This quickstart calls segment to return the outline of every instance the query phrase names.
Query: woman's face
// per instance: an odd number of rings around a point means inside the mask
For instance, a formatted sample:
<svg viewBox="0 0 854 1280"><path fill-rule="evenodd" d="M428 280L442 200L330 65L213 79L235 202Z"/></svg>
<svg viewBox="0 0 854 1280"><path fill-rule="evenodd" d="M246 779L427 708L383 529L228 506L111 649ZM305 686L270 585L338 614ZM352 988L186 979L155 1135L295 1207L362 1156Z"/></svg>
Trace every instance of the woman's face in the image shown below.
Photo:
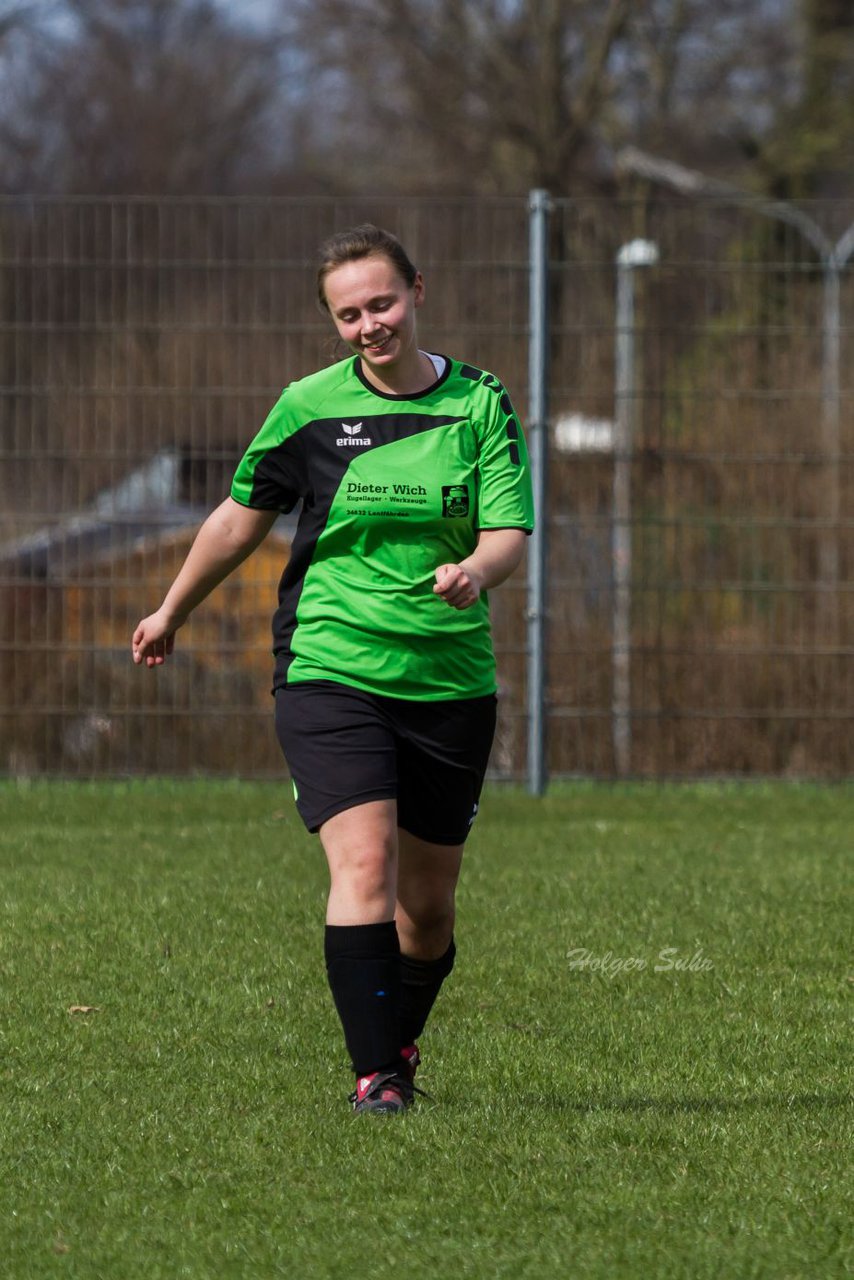
<svg viewBox="0 0 854 1280"><path fill-rule="evenodd" d="M337 266L325 277L325 295L330 314L341 339L370 366L380 371L395 365L413 352L417 352L415 314L423 299L423 280L419 272L412 287L408 286L391 260L384 255L377 254Z"/></svg>

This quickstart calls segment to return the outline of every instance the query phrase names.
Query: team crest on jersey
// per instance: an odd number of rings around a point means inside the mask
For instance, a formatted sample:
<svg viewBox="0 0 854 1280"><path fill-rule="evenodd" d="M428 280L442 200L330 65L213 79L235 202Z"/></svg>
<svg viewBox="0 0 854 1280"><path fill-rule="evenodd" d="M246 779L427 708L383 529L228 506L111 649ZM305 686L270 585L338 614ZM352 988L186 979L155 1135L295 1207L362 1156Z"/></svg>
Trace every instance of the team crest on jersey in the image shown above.
<svg viewBox="0 0 854 1280"><path fill-rule="evenodd" d="M466 517L469 512L469 494L467 485L447 485L442 487L442 513L444 517Z"/></svg>
<svg viewBox="0 0 854 1280"><path fill-rule="evenodd" d="M363 422L358 422L353 424L342 421L341 426L346 435L335 440L338 447L366 447L371 446L372 442L371 438L361 436Z"/></svg>

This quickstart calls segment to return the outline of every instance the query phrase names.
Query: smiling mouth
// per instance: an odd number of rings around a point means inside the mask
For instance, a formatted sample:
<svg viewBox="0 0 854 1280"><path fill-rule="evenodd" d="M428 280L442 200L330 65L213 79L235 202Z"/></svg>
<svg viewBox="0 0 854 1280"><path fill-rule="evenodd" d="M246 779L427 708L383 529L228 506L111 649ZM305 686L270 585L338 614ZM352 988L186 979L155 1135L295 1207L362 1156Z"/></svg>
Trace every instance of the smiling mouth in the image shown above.
<svg viewBox="0 0 854 1280"><path fill-rule="evenodd" d="M388 345L392 339L393 335L389 335L381 341L376 343L363 344L363 351L373 354L381 353Z"/></svg>

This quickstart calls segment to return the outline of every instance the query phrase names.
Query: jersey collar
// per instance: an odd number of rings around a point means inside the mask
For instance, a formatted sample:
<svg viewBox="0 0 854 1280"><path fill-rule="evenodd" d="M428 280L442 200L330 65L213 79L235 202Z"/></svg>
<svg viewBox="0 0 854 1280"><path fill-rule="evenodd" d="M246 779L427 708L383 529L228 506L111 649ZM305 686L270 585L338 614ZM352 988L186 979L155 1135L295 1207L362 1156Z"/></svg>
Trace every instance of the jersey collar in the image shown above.
<svg viewBox="0 0 854 1280"><path fill-rule="evenodd" d="M435 391L448 379L452 366L451 358L440 353L436 353L446 362L442 374L437 376L436 380L421 392L409 394L393 394L380 391L368 380L363 370L361 358L357 356L353 356L353 368L356 376L366 389L379 398L396 402L416 401L431 395Z"/></svg>

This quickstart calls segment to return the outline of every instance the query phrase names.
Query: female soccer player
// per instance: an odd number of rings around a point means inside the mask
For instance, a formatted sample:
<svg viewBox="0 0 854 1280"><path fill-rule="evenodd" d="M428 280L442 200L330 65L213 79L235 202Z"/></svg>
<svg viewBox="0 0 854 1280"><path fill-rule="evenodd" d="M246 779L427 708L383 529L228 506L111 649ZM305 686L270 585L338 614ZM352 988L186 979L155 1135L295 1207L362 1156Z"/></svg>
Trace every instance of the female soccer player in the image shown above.
<svg viewBox="0 0 854 1280"><path fill-rule="evenodd" d="M368 224L332 237L321 249L318 297L351 355L287 387L239 465L229 498L207 518L159 610L140 622L133 636L133 662L157 668L172 651L175 633L209 592L261 543L279 514L303 503L274 623L276 730L292 776L298 810L310 832L318 832L331 871L325 937L327 975L357 1079L351 1099L357 1112L400 1112L413 1102L418 1037L454 960L455 892L464 844L477 808L494 732L496 682L486 594L517 568L532 521L532 498L524 439L508 395L496 378L468 364L418 348L415 317L425 298L424 282L395 236Z"/></svg>

